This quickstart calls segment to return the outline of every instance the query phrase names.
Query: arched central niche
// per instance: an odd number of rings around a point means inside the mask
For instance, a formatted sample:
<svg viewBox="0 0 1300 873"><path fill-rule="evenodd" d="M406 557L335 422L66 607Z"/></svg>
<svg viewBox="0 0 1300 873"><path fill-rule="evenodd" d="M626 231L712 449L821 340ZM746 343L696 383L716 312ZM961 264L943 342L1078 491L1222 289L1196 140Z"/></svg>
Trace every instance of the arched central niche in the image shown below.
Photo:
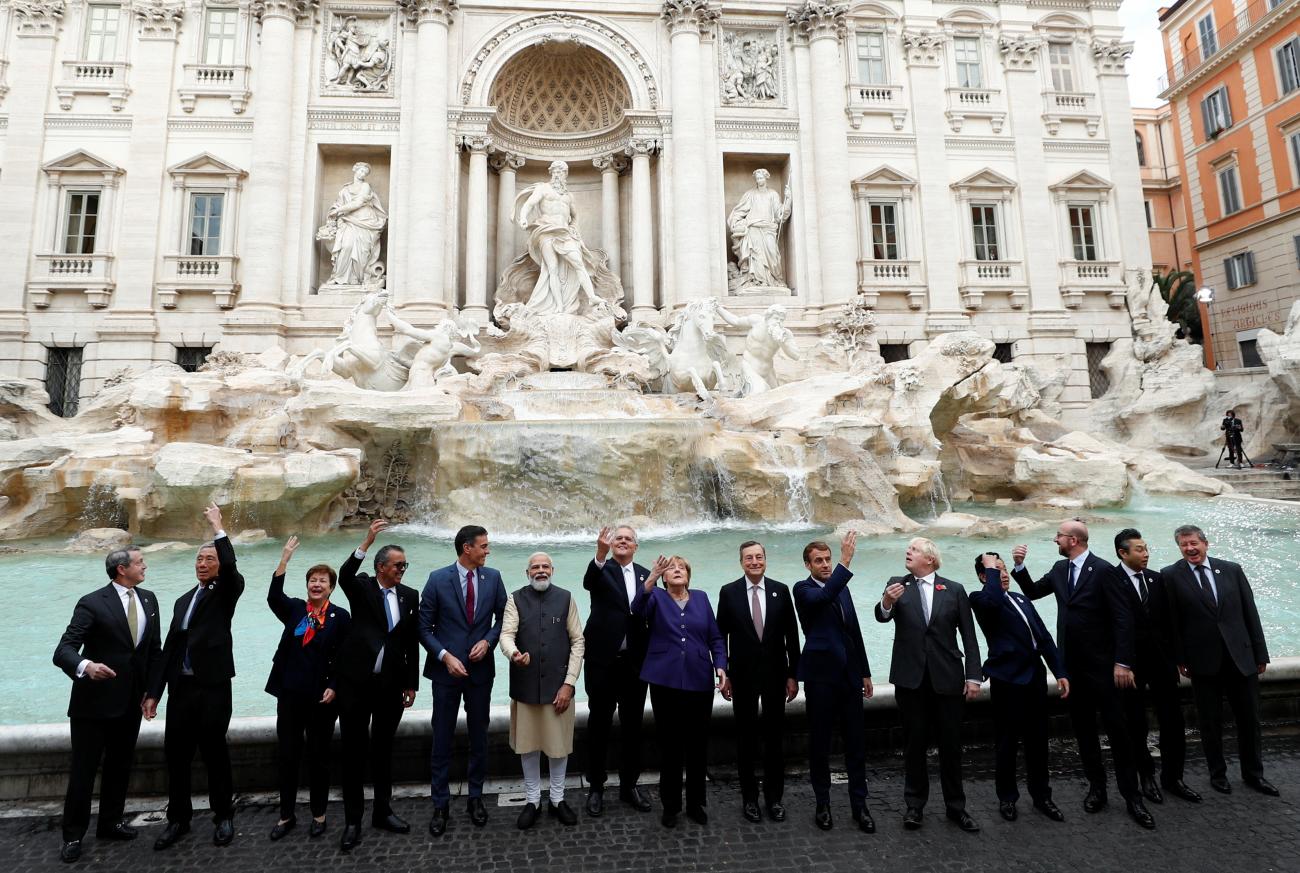
<svg viewBox="0 0 1300 873"><path fill-rule="evenodd" d="M568 137L578 134L597 134L611 130L623 122L625 113L632 105L632 97L626 81L614 63L598 50L575 41L548 39L520 51L505 64L493 83L489 102L497 109L496 120L512 129L543 137L550 135Z"/></svg>

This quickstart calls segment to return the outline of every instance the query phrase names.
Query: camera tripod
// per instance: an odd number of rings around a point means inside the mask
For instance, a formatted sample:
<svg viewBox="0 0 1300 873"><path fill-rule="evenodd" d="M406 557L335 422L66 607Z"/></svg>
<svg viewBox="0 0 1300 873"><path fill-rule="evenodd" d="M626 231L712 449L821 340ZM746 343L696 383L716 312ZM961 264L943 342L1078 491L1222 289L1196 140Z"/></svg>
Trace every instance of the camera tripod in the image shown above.
<svg viewBox="0 0 1300 873"><path fill-rule="evenodd" d="M1253 468L1253 462L1246 454L1243 447L1239 445L1237 448L1237 455L1239 460L1238 469L1244 460L1244 465L1249 468ZM1219 468L1228 447L1226 443L1222 448L1218 459L1215 465L1215 469Z"/></svg>

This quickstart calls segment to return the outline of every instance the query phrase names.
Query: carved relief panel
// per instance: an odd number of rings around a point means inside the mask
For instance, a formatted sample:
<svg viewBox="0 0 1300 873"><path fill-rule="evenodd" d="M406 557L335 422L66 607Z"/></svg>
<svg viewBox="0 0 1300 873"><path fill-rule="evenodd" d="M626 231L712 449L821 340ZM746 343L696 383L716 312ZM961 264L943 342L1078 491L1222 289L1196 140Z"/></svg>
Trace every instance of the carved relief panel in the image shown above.
<svg viewBox="0 0 1300 873"><path fill-rule="evenodd" d="M724 20L717 49L718 63L719 99L722 106L751 107L782 107L786 104L784 66L779 27L763 27L741 22L729 27Z"/></svg>
<svg viewBox="0 0 1300 873"><path fill-rule="evenodd" d="M364 5L332 5L327 7L322 38L320 72L320 94L326 96L394 97L396 86L397 17L395 8Z"/></svg>

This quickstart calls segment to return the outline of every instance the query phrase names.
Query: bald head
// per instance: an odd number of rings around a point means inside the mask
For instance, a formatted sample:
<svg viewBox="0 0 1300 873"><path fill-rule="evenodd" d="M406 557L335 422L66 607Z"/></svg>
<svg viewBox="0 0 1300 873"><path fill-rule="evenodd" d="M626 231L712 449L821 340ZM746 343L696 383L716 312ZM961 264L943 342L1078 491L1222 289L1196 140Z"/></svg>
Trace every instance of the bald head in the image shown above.
<svg viewBox="0 0 1300 873"><path fill-rule="evenodd" d="M1055 539L1059 554L1068 559L1072 559L1078 556L1088 549L1088 530L1086 524L1078 519L1070 519L1060 523Z"/></svg>

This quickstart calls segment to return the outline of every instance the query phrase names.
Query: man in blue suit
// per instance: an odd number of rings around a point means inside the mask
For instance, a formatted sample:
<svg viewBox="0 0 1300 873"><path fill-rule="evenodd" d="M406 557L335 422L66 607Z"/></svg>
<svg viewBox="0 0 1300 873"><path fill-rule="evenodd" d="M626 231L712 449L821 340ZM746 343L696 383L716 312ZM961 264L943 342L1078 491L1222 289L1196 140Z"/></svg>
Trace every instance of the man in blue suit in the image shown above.
<svg viewBox="0 0 1300 873"><path fill-rule="evenodd" d="M826 831L833 826L829 797L830 781L829 758L833 725L840 722L853 818L863 832L874 833L875 823L866 807L865 726L862 699L874 696L871 672L859 624L847 585L852 576L848 568L855 551L856 531L849 531L841 544L840 563L833 566L830 545L819 541L809 543L802 554L810 577L794 585L793 598L805 639L798 667L798 679L804 683L810 732L809 751L810 778L816 799L815 825Z"/></svg>
<svg viewBox="0 0 1300 873"><path fill-rule="evenodd" d="M423 675L432 681L433 711L432 719L431 796L435 808L428 828L432 836L441 836L446 830L448 818L450 760L458 712L463 697L466 714L470 749L468 772L469 794L467 810L474 826L483 827L488 818L481 796L487 768L487 736L491 690L496 668L491 653L498 643L507 595L499 572L484 566L490 550L486 529L473 525L460 528L454 541L458 561L431 573L422 593L419 614L419 635L428 654Z"/></svg>
<svg viewBox="0 0 1300 873"><path fill-rule="evenodd" d="M1052 799L1048 773L1048 699L1044 664L1054 672L1063 700L1069 697L1069 681L1057 645L1030 600L1020 593L1009 591L1010 577L998 553L988 552L976 559L975 568L983 587L969 595L970 604L988 643L988 657L983 666L983 673L990 681L996 740L995 783L1001 817L1008 821L1016 821L1019 793L1016 782L1017 746L1023 741L1028 789L1035 808L1054 821L1064 821L1064 815Z"/></svg>

